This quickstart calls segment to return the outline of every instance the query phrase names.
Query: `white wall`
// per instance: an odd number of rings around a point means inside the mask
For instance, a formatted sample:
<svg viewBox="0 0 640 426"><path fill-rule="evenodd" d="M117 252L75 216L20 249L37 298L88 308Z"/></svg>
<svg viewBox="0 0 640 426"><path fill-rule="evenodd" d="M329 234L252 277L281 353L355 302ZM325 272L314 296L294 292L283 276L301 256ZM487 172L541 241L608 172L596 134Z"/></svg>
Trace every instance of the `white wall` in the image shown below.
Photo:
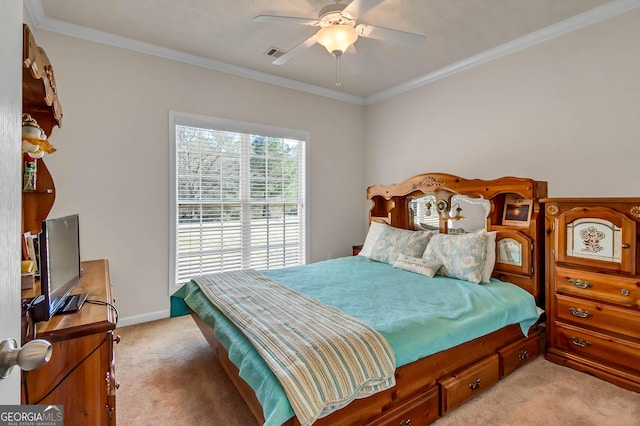
<svg viewBox="0 0 640 426"><path fill-rule="evenodd" d="M550 196L640 196L638 169L640 158L640 10L636 10L441 80L368 107L365 120L366 138L365 183L394 183L424 172L446 172L469 178L489 179L510 175L547 180Z"/></svg>
<svg viewBox="0 0 640 426"><path fill-rule="evenodd" d="M47 32L36 32L36 40L46 51L53 65L63 112L62 128L54 129L51 141L59 150L45 159L55 181L57 196L50 218L78 212L81 219L81 251L83 260L109 258L116 297L123 324L167 316L169 307L168 288L169 270L169 110L172 110L310 131L309 160L310 262L350 254L351 246L361 241L363 215L360 200L364 200L366 187L363 177L364 126L364 107L329 99L208 70L197 67Z"/></svg>

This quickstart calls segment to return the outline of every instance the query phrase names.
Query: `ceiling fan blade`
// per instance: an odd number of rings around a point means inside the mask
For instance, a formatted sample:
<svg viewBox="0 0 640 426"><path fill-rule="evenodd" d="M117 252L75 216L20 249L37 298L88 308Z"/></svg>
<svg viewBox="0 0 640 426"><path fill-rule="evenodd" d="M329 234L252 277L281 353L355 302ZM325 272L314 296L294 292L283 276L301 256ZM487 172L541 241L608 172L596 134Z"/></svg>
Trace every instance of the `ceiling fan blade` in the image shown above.
<svg viewBox="0 0 640 426"><path fill-rule="evenodd" d="M364 15L369 11L384 1L385 0L354 0L344 8L342 12L343 15L349 15L353 18L356 19Z"/></svg>
<svg viewBox="0 0 640 426"><path fill-rule="evenodd" d="M316 26L319 24L319 20L316 18L311 18L289 17L285 16L263 15L259 15L253 18L253 22L270 23L282 23L304 25Z"/></svg>
<svg viewBox="0 0 640 426"><path fill-rule="evenodd" d="M420 47L426 41L426 37L422 35L384 28L380 27L363 24L355 26L359 36L385 41L387 41L411 47Z"/></svg>
<svg viewBox="0 0 640 426"><path fill-rule="evenodd" d="M286 63L292 58L304 50L312 46L317 43L316 39L315 34L310 37L304 41L294 47L273 61L272 63L276 65L281 65Z"/></svg>

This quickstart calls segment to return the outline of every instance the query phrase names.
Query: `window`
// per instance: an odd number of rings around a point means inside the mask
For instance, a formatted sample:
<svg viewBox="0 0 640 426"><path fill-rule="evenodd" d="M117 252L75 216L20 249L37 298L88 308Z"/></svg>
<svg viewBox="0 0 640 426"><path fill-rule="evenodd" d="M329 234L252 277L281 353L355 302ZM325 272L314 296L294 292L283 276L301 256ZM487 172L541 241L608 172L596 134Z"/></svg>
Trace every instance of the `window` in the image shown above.
<svg viewBox="0 0 640 426"><path fill-rule="evenodd" d="M305 146L309 135L305 132L275 128L225 120L171 113L172 224L171 242L174 283L170 283L170 293L193 276L223 271L242 269L270 269L300 265L306 263L306 213Z"/></svg>

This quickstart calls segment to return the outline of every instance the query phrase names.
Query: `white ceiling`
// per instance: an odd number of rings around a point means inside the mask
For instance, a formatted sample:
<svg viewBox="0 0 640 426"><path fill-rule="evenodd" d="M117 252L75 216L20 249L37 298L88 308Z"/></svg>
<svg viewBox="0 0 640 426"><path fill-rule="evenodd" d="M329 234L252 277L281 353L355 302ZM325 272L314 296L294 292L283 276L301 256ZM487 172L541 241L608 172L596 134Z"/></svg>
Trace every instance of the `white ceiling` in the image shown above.
<svg viewBox="0 0 640 426"><path fill-rule="evenodd" d="M529 46L640 6L639 0L387 0L359 18L357 22L426 35L428 41L420 48L411 48L371 39L359 38L355 43L359 72L353 73L347 57L343 60L342 87L335 86L335 59L318 43L282 65L273 65L265 52L272 47L287 51L316 32L318 27L298 25L255 23L253 17L264 14L316 18L320 9L335 1L327 0L24 0L34 27L157 55L306 91L358 103L368 103L476 64Z"/></svg>

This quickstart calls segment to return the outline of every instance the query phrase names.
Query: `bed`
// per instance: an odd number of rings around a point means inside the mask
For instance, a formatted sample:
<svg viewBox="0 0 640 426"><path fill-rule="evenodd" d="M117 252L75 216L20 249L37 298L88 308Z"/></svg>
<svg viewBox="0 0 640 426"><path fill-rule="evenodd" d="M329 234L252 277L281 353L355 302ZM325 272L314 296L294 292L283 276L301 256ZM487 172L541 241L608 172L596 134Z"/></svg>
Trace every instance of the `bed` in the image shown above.
<svg viewBox="0 0 640 426"><path fill-rule="evenodd" d="M301 306L317 305L334 309L373 328L392 349L394 367L391 382L367 396L359 396L311 418L291 408L298 408L270 367L269 355L264 355L254 341L254 332L241 331L232 313L209 294L208 277L196 277L174 295L185 301L194 319L257 420L265 425L330 424L390 424L411 425L428 424L489 387L539 354L541 342L539 306L544 306L541 289L542 269L542 225L537 218L540 210L538 199L546 196L546 183L528 179L507 177L489 181L469 180L446 174L430 173L413 177L400 184L370 186L366 195L372 203L369 232L359 255L274 271L261 271L260 275L268 285L278 285L305 298ZM492 241L483 245L474 267L452 260L469 248L468 241ZM464 228L468 224L479 211L482 230ZM260 322L259 317L247 322Z"/></svg>

